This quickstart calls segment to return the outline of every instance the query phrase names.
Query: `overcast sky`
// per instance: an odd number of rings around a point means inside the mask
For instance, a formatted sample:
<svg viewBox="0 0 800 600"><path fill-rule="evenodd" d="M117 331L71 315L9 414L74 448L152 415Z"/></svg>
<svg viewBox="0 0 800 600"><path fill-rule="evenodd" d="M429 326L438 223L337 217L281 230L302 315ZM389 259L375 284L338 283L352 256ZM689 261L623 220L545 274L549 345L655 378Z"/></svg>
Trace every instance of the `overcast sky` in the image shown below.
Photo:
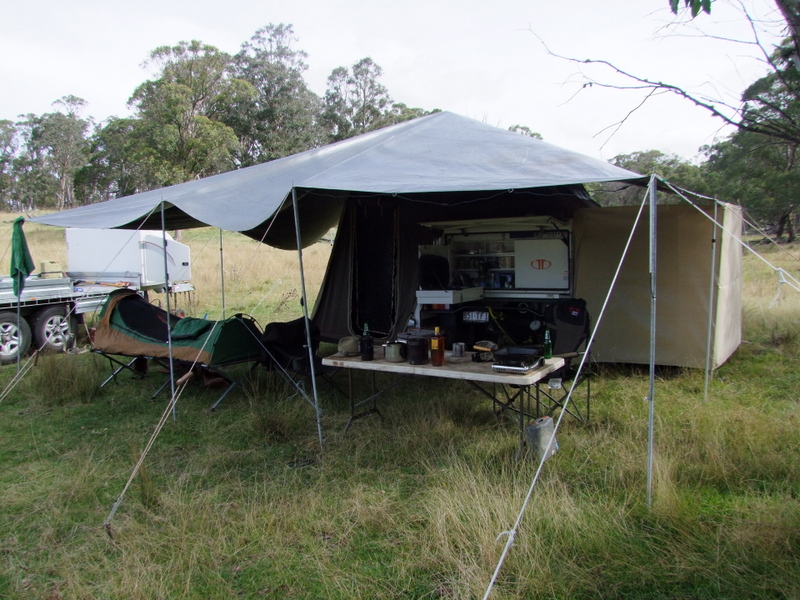
<svg viewBox="0 0 800 600"><path fill-rule="evenodd" d="M195 38L232 54L261 27L271 23L292 24L299 40L294 47L308 52L306 80L315 93L324 95L327 76L337 66L349 66L367 55L383 68L383 82L393 99L414 107L447 110L505 128L517 124L528 126L553 144L607 160L618 154L655 149L693 159L699 147L728 132L705 111L673 96L651 99L616 132L614 126L640 104L642 93L586 87L579 66L548 54L542 41L555 53L582 59L604 59L631 73L735 101L746 86L766 72L759 48L706 37L675 34L667 0L448 0L361 1L351 0L138 0L131 2L108 0L31 0L5 3L0 14L0 119L16 120L20 114L52 112L52 102L66 95L78 96L89 102L85 115L99 120L128 114L126 102L137 85L155 75L140 66L153 48ZM696 22L705 32L719 38L752 39L752 30L733 0L715 0L711 16L700 16ZM781 31L775 6L766 0L744 0L744 6L760 19L767 43L774 43ZM611 82L611 73L598 72L594 77Z"/></svg>

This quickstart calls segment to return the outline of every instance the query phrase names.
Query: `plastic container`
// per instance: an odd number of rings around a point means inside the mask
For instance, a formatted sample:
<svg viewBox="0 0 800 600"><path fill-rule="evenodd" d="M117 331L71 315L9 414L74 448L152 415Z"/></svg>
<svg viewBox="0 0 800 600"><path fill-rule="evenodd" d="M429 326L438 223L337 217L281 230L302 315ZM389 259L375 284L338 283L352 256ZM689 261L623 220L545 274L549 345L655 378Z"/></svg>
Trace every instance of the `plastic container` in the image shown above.
<svg viewBox="0 0 800 600"><path fill-rule="evenodd" d="M525 429L526 441L531 457L539 462L542 461L542 456L546 460L555 454L558 449L558 443L554 436L554 423L551 417L544 416L527 425ZM549 443L552 437L552 444Z"/></svg>

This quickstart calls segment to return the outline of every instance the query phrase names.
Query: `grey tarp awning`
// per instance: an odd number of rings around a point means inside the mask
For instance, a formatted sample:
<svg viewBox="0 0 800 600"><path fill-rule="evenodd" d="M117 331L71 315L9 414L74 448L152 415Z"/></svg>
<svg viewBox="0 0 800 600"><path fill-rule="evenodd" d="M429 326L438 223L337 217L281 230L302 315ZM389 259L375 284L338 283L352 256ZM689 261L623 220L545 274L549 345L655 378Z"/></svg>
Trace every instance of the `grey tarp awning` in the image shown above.
<svg viewBox="0 0 800 600"><path fill-rule="evenodd" d="M640 175L587 156L448 112L439 112L333 144L262 164L168 187L30 219L36 222L64 227L101 228L161 228L160 206L164 201L166 228L177 229L207 225L238 232L272 243L266 232L275 216L274 230L293 223L292 209L283 210L292 190L331 190L331 202L316 202L304 210L300 201L304 245L311 243L337 223L346 192L404 195L443 192L460 192L553 187L600 182L641 180ZM284 238L273 245L286 247Z"/></svg>

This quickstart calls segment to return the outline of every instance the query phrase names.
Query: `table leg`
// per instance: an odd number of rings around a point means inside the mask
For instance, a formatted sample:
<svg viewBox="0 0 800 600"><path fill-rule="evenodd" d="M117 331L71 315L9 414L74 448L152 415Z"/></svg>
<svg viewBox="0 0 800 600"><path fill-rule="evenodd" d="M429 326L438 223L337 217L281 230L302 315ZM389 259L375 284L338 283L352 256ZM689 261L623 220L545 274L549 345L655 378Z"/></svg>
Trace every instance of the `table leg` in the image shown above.
<svg viewBox="0 0 800 600"><path fill-rule="evenodd" d="M348 370L349 380L350 404L350 417L345 425L344 432L346 432L354 421L372 414L377 414L383 420L384 418L377 406L377 400L380 395L389 390L402 383L402 380L398 380L381 389L377 389L377 386L374 372L372 375L372 394L359 402L355 402L353 394L351 373ZM372 402L372 406L367 409L357 413L356 408L369 403Z"/></svg>

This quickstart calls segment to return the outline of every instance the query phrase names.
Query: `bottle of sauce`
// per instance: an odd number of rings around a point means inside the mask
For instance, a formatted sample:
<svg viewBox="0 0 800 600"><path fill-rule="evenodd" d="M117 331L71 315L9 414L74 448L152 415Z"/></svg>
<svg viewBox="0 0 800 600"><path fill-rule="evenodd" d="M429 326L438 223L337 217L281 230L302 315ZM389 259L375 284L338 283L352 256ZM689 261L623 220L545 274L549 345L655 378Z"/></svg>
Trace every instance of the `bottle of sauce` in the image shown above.
<svg viewBox="0 0 800 600"><path fill-rule="evenodd" d="M372 361L374 358L374 346L373 339L369 332L368 324L365 322L362 335L359 341L359 348L362 361Z"/></svg>
<svg viewBox="0 0 800 600"><path fill-rule="evenodd" d="M543 358L552 358L553 354L551 337L549 329L545 329L544 337L543 352Z"/></svg>
<svg viewBox="0 0 800 600"><path fill-rule="evenodd" d="M435 331L434 335L430 337L430 357L432 366L443 366L444 362L445 346L445 337L440 332L440 327L436 326L434 331Z"/></svg>

